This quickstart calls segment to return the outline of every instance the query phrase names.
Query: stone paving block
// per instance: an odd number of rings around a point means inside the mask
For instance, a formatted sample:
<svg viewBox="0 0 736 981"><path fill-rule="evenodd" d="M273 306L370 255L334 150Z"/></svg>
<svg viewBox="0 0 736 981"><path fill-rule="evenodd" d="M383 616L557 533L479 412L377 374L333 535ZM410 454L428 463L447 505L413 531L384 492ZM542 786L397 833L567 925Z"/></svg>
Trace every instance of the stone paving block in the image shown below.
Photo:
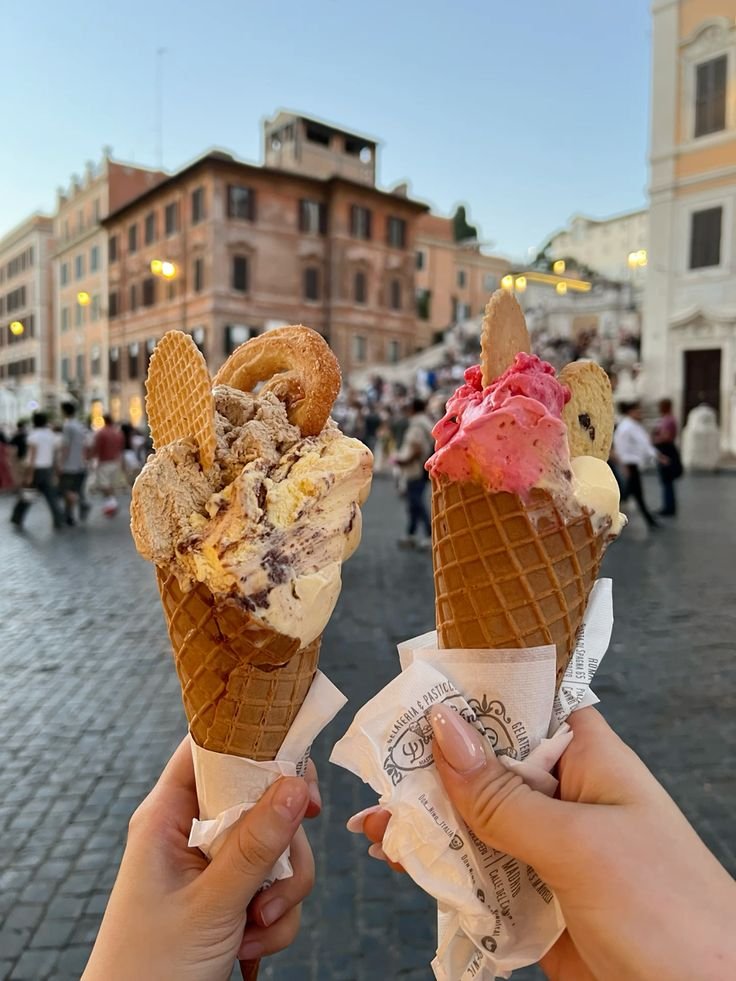
<svg viewBox="0 0 736 981"><path fill-rule="evenodd" d="M31 928L15 929L2 925L0 928L0 959L14 959L18 957L26 947L31 936L32 932Z"/></svg>
<svg viewBox="0 0 736 981"><path fill-rule="evenodd" d="M30 942L30 948L51 948L56 949L63 948L70 938L76 927L76 919L59 919L48 916L41 922L32 936Z"/></svg>
<svg viewBox="0 0 736 981"><path fill-rule="evenodd" d="M41 904L20 903L12 908L3 919L3 927L12 930L24 928L35 928L44 916L45 907Z"/></svg>
<svg viewBox="0 0 736 981"><path fill-rule="evenodd" d="M31 950L23 952L9 975L9 981L42 981L50 976L58 956L56 950Z"/></svg>

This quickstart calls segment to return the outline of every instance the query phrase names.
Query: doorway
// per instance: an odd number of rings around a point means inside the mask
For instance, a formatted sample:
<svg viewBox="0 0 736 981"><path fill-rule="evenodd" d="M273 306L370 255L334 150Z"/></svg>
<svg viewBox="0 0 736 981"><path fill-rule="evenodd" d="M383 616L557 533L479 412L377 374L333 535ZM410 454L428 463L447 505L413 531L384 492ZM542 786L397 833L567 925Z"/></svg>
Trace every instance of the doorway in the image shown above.
<svg viewBox="0 0 736 981"><path fill-rule="evenodd" d="M707 349L684 351L684 378L683 423L687 422L687 417L691 409L704 402L715 410L719 423L721 408L721 349Z"/></svg>

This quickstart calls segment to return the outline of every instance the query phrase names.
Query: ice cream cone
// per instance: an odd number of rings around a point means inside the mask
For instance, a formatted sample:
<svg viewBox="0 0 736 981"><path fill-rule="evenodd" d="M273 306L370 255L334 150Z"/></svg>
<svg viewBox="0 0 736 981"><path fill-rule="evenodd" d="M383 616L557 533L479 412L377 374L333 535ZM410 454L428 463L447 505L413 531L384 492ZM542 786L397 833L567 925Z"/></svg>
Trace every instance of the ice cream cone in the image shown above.
<svg viewBox="0 0 736 981"><path fill-rule="evenodd" d="M441 648L485 649L524 648L553 644L557 647L557 678L558 684L570 658L609 535L606 529L596 533L586 512L571 518L561 514L548 493L534 488L525 504L517 494L490 492L473 481L452 481L441 475L433 479L433 555L438 639Z"/></svg>
<svg viewBox="0 0 736 981"><path fill-rule="evenodd" d="M236 603L217 603L209 589L200 583L190 590L182 590L175 576L157 568L158 583L190 732L197 744L211 751L262 761L274 759L308 692L316 671L322 636L300 650L298 640L277 633Z"/></svg>

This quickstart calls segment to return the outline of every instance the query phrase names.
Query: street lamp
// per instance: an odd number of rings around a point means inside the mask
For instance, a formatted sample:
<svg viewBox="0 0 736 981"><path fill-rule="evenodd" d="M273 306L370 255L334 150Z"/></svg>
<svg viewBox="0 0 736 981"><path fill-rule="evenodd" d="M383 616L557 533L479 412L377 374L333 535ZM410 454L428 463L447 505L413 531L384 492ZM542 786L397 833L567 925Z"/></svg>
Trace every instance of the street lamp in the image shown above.
<svg viewBox="0 0 736 981"><path fill-rule="evenodd" d="M506 274L501 280L501 285L502 289L509 291L513 289L514 285L514 277L510 274Z"/></svg>
<svg viewBox="0 0 736 981"><path fill-rule="evenodd" d="M168 280L174 279L177 274L177 268L174 262L169 260L153 259L150 264L150 269L153 274Z"/></svg>
<svg viewBox="0 0 736 981"><path fill-rule="evenodd" d="M557 275L562 275L566 270L566 264L564 259L558 259L553 264L553 272Z"/></svg>
<svg viewBox="0 0 736 981"><path fill-rule="evenodd" d="M648 254L646 249L640 249L640 250L629 252L627 259L628 266L632 270L645 267L648 263Z"/></svg>
<svg viewBox="0 0 736 981"><path fill-rule="evenodd" d="M527 288L527 278L523 275L516 278L514 285L516 291L520 292L524 292Z"/></svg>
<svg viewBox="0 0 736 981"><path fill-rule="evenodd" d="M563 281L556 283L555 289L558 295L562 296L566 294L568 289L567 283Z"/></svg>
<svg viewBox="0 0 736 981"><path fill-rule="evenodd" d="M91 298L89 293L85 291L79 291L76 298L79 306L84 307L88 306L91 302Z"/></svg>
<svg viewBox="0 0 736 981"><path fill-rule="evenodd" d="M20 321L14 321L10 323L10 330L13 335L17 337L21 336L25 330L24 324Z"/></svg>

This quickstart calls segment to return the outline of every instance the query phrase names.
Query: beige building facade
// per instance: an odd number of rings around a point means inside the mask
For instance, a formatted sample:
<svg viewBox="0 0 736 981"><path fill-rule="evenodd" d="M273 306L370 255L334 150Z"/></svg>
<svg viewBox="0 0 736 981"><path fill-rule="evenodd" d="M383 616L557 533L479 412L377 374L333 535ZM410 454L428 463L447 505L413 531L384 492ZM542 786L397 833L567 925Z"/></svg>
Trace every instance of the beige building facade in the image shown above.
<svg viewBox="0 0 736 981"><path fill-rule="evenodd" d="M643 208L599 219L581 214L574 215L570 220L567 227L554 234L549 240L545 252L551 260L572 259L604 278L619 282L632 281L638 286L644 284L648 246L648 209Z"/></svg>
<svg viewBox="0 0 736 981"><path fill-rule="evenodd" d="M490 295L499 286L501 279L510 269L510 263L504 258L483 253L479 244L467 241L455 243L452 219L428 213L420 216L417 223L415 265L417 324L417 347L422 348L436 343L447 328L481 314Z"/></svg>
<svg viewBox="0 0 736 981"><path fill-rule="evenodd" d="M54 408L54 343L52 313L51 257L53 249L53 221L50 216L35 214L0 239L0 427L13 427L19 418L28 418L34 411Z"/></svg>
<svg viewBox="0 0 736 981"><path fill-rule="evenodd" d="M106 152L99 164L88 163L82 177L73 177L69 187L58 191L54 223L56 247L53 266L53 301L55 332L55 380L58 400L73 399L85 413L93 413L98 419L108 401L108 258L107 235L101 223L108 214L146 191L166 176L162 173L117 162Z"/></svg>
<svg viewBox="0 0 736 981"><path fill-rule="evenodd" d="M427 207L400 194L385 192L366 182L347 179L340 174L342 148L336 144L336 173L330 175L320 154L318 174L243 163L222 152L209 153L108 216L103 222L108 238L109 389L111 410L120 418L141 421L146 367L157 340L171 327L190 333L215 371L236 346L252 336L284 323L303 323L321 332L332 346L346 374L367 364L396 361L416 350L414 274L416 219Z"/></svg>
<svg viewBox="0 0 736 981"><path fill-rule="evenodd" d="M672 396L683 421L692 407L705 402L718 412L723 450L736 453L736 0L655 0L653 7L653 53L650 149L650 250L643 336L643 353L646 389L652 397Z"/></svg>

